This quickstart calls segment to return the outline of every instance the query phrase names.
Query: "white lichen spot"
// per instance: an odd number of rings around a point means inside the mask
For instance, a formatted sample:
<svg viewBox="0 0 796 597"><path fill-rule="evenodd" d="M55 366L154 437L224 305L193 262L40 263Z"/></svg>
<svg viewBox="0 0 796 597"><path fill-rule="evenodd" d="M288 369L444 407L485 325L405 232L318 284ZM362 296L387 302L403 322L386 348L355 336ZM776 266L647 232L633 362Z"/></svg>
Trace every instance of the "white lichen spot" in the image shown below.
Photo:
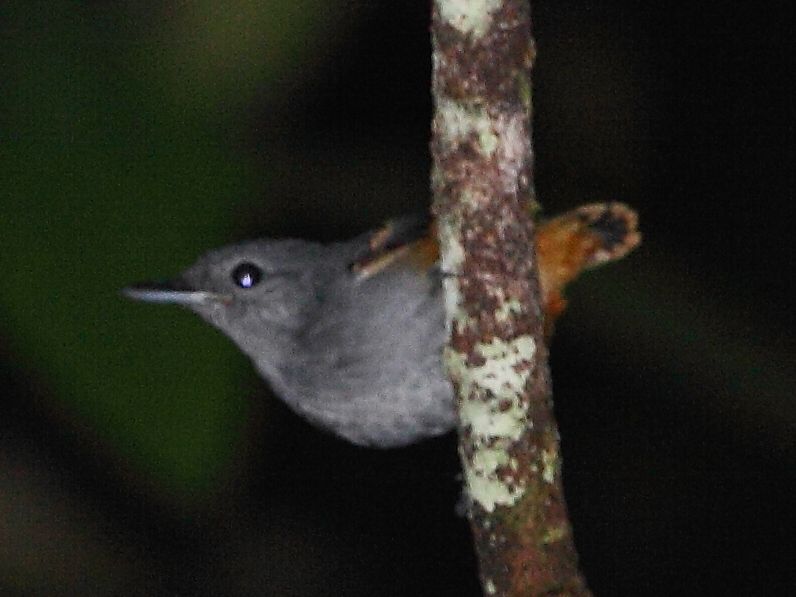
<svg viewBox="0 0 796 597"><path fill-rule="evenodd" d="M501 300L500 305L495 313L495 317L498 322L505 322L513 316L522 312L523 306L522 302L515 298Z"/></svg>
<svg viewBox="0 0 796 597"><path fill-rule="evenodd" d="M464 257L464 250L455 225L451 223L440 222L441 250L441 270L448 274L456 274L460 272ZM459 278L455 275L446 275L443 279L446 330L450 334L454 320L465 320L465 315L461 308L461 294L459 288Z"/></svg>
<svg viewBox="0 0 796 597"><path fill-rule="evenodd" d="M473 466L464 465L465 478L471 499L478 502L487 512L493 512L497 505L512 506L525 493L525 486L515 485L510 486L498 479L494 472L489 473L487 477Z"/></svg>
<svg viewBox="0 0 796 597"><path fill-rule="evenodd" d="M558 469L558 455L556 451L552 451L542 450L542 464L543 462L542 478L546 483L551 484L554 482L556 473Z"/></svg>
<svg viewBox="0 0 796 597"><path fill-rule="evenodd" d="M485 358L485 364L479 367L473 367L469 369L470 377L469 381L480 388L490 391L496 398L503 398L516 399L518 394L522 393L530 373L530 367L517 368L522 363L532 363L535 354L536 346L533 337L529 335L522 335L508 342L495 338L489 344L483 343L479 344L475 350Z"/></svg>
<svg viewBox="0 0 796 597"><path fill-rule="evenodd" d="M439 14L444 21L464 34L469 34L475 38L483 36L490 26L492 19L491 15L500 5L500 0L439 0Z"/></svg>
<svg viewBox="0 0 796 597"><path fill-rule="evenodd" d="M498 505L512 506L525 492L525 485L510 479L501 479L497 474L499 469L513 467L508 450L527 428L527 409L520 398L531 371L530 367L536 350L536 344L531 336L524 335L508 342L498 339L477 345L475 349L485 360L482 366L468 366L465 355L452 350L446 351L446 359L450 372L464 395L469 397L460 406L461 423L469 429L474 449L471 457L464 462L464 470L471 498L478 503L489 513Z"/></svg>
<svg viewBox="0 0 796 597"><path fill-rule="evenodd" d="M516 194L518 190L518 185L521 170L530 158L531 149L528 130L526 124L527 120L525 115L520 111L506 115L502 115L495 120L492 126L492 131L500 140L500 149L498 153L498 169L503 189L507 194Z"/></svg>
<svg viewBox="0 0 796 597"><path fill-rule="evenodd" d="M484 590L487 595L494 595L497 593L497 589L493 581L489 578L484 581Z"/></svg>
<svg viewBox="0 0 796 597"><path fill-rule="evenodd" d="M453 321L460 318L460 313L461 297L458 280L452 277L446 277L443 281L445 309L445 326L449 337L452 330Z"/></svg>
<svg viewBox="0 0 796 597"><path fill-rule="evenodd" d="M479 144L483 155L490 156L494 153L498 146L499 139L498 138L491 126L486 126L478 129Z"/></svg>
<svg viewBox="0 0 796 597"><path fill-rule="evenodd" d="M474 134L478 140L478 149L483 156L490 157L494 154L501 140L495 129L496 123L482 106L467 106L459 102L442 98L437 101L436 124L437 130L444 145L452 148L457 146Z"/></svg>
<svg viewBox="0 0 796 597"><path fill-rule="evenodd" d="M499 467L508 465L508 457L504 450L496 449L492 449L484 447L473 454L472 463L474 470L483 471L496 471Z"/></svg>
<svg viewBox="0 0 796 597"><path fill-rule="evenodd" d="M524 410L516 408L517 402L516 400L508 404L508 408L502 412L496 408L491 402L480 399L470 400L462 406L462 423L471 427L473 432L485 437L507 437L514 440L518 439L525 427Z"/></svg>
<svg viewBox="0 0 796 597"><path fill-rule="evenodd" d="M541 541L545 544L549 544L560 541L568 535L568 530L566 526L554 526L546 529L542 536Z"/></svg>

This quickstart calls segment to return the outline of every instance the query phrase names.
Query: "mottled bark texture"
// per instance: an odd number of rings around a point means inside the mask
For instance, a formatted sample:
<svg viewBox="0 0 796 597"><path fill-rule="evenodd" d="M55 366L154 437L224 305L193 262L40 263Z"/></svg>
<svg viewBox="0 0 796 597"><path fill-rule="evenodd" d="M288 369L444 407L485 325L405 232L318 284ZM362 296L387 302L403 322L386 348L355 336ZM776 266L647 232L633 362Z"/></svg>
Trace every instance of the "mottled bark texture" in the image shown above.
<svg viewBox="0 0 796 597"><path fill-rule="evenodd" d="M432 149L434 164L432 179L445 283L446 307L450 335L445 360L458 395L460 451L483 589L486 595L524 596L539 595L589 595L580 573L562 490L558 432L553 414L533 239L532 205L534 200L530 135L531 94L530 73L535 53L530 30L530 8L527 0L434 0L432 22L434 115Z"/></svg>

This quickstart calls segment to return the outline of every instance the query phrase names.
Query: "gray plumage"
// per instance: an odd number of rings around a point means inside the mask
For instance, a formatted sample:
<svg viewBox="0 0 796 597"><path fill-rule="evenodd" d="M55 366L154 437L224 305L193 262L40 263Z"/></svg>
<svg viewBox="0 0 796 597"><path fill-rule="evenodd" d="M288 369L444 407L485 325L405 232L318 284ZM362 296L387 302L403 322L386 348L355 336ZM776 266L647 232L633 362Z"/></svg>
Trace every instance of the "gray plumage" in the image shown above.
<svg viewBox="0 0 796 597"><path fill-rule="evenodd" d="M445 335L440 276L432 270L425 272L399 261L367 277L351 272L349 266L369 250L367 234L347 242L325 245L298 240L257 240L210 251L171 282L159 285L139 285L124 290L126 296L143 301L177 303L188 307L231 338L252 361L277 395L295 411L316 425L357 444L386 448L400 446L449 431L455 420L451 386L444 374L441 358Z"/></svg>

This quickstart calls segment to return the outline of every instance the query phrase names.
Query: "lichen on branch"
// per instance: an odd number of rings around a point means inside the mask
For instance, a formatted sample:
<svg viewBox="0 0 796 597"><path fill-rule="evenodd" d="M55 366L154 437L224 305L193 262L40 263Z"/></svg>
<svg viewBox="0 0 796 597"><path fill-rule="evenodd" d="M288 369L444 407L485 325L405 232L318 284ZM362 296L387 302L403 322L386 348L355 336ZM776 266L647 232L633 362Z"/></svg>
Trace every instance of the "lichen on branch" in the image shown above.
<svg viewBox="0 0 796 597"><path fill-rule="evenodd" d="M432 20L434 120L432 126L433 186L445 289L447 322L450 339L444 358L458 396L460 453L470 508L469 515L480 562L481 584L488 595L590 594L577 570L577 560L563 497L557 429L553 415L531 215L533 202L530 73L534 56L528 1L510 0L434 0Z"/></svg>

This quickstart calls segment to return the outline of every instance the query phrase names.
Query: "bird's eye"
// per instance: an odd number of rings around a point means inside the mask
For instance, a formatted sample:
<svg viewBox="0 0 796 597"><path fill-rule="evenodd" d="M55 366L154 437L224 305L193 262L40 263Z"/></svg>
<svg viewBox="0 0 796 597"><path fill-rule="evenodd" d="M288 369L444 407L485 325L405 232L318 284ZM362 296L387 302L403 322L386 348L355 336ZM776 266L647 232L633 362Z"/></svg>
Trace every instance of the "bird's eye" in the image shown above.
<svg viewBox="0 0 796 597"><path fill-rule="evenodd" d="M232 278L236 285L244 289L248 289L253 287L259 283L262 277L262 270L254 264L247 262L239 263L232 272Z"/></svg>

